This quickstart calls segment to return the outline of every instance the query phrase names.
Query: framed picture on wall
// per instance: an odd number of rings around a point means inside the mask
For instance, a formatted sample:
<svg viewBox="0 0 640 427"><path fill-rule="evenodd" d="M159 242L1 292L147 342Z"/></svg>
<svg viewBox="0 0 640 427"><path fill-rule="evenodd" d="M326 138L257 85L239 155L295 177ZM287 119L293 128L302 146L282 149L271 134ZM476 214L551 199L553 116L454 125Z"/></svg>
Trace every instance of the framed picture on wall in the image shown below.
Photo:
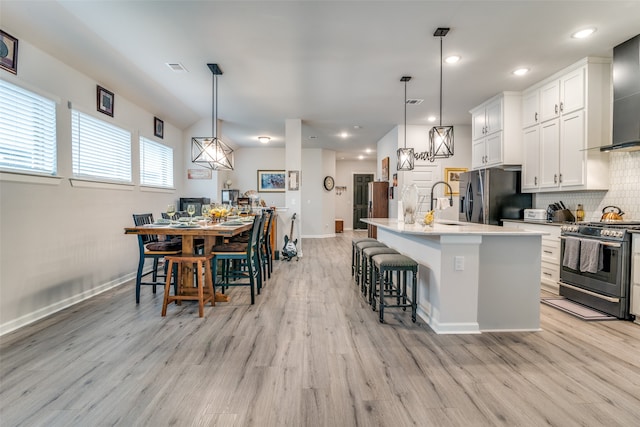
<svg viewBox="0 0 640 427"><path fill-rule="evenodd" d="M386 157L382 159L382 175L381 179L384 181L389 181L389 157Z"/></svg>
<svg viewBox="0 0 640 427"><path fill-rule="evenodd" d="M286 186L285 170L257 170L257 184L258 192L285 192Z"/></svg>
<svg viewBox="0 0 640 427"><path fill-rule="evenodd" d="M103 113L112 117L114 116L114 94L106 89L98 85L97 88L97 110Z"/></svg>
<svg viewBox="0 0 640 427"><path fill-rule="evenodd" d="M292 171L288 171L288 190L294 191L298 191L299 190L300 182L300 175L299 171L298 171L290 170Z"/></svg>
<svg viewBox="0 0 640 427"><path fill-rule="evenodd" d="M459 195L459 188L460 174L467 171L467 168L445 168L445 175L444 179L451 187L453 192L450 192L448 187L445 186L445 196L455 195Z"/></svg>
<svg viewBox="0 0 640 427"><path fill-rule="evenodd" d="M17 75L17 66L18 44L18 39L1 30L0 31L0 68Z"/></svg>
<svg viewBox="0 0 640 427"><path fill-rule="evenodd" d="M164 121L156 117L154 117L154 135L159 138L163 139L164 129Z"/></svg>

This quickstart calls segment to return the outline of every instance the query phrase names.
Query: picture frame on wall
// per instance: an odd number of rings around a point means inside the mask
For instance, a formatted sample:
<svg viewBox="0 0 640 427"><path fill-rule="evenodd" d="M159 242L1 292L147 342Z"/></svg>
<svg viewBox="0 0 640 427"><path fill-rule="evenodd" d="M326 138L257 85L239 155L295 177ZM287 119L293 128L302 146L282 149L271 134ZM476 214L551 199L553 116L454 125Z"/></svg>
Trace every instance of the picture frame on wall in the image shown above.
<svg viewBox="0 0 640 427"><path fill-rule="evenodd" d="M286 186L286 179L284 170L257 170L257 184L258 192L285 192Z"/></svg>
<svg viewBox="0 0 640 427"><path fill-rule="evenodd" d="M451 195L455 196L459 195L459 191L460 173L467 172L467 168L445 168L445 174L444 178L445 182L451 186L452 192L445 186L445 196L451 196Z"/></svg>
<svg viewBox="0 0 640 427"><path fill-rule="evenodd" d="M108 115L112 117L114 116L114 93L98 85L97 88L97 110L102 113Z"/></svg>
<svg viewBox="0 0 640 427"><path fill-rule="evenodd" d="M154 117L154 135L159 138L163 140L164 128L164 121L156 117Z"/></svg>
<svg viewBox="0 0 640 427"><path fill-rule="evenodd" d="M17 75L18 42L18 39L5 32L0 29L0 68Z"/></svg>
<svg viewBox="0 0 640 427"><path fill-rule="evenodd" d="M290 170L292 171L288 171L288 190L293 191L297 191L299 190L300 182L300 175L299 171L298 171Z"/></svg>
<svg viewBox="0 0 640 427"><path fill-rule="evenodd" d="M389 157L386 157L382 159L382 181L389 181Z"/></svg>

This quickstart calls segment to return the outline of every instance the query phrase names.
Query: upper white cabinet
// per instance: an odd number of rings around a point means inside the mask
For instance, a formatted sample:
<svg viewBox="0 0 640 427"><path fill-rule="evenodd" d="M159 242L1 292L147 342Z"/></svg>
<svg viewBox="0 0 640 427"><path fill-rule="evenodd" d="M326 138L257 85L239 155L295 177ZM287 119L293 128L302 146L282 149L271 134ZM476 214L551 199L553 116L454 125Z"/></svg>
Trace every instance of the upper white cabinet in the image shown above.
<svg viewBox="0 0 640 427"><path fill-rule="evenodd" d="M608 154L600 152L597 147L609 144L611 137L611 99L612 92L610 59L586 58L545 80L525 90L522 97L523 125L522 133L524 146L522 184L523 191L607 190L608 186Z"/></svg>
<svg viewBox="0 0 640 427"><path fill-rule="evenodd" d="M521 94L516 92L503 92L488 100L470 111L472 115L472 169L478 169L506 165L520 165L522 161L521 109L522 107Z"/></svg>

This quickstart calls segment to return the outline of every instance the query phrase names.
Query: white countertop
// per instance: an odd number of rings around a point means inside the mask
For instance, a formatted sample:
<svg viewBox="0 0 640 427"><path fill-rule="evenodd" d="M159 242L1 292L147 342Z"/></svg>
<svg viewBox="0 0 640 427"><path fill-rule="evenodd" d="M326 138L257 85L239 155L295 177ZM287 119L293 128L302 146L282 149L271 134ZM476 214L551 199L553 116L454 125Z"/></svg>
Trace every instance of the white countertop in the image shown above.
<svg viewBox="0 0 640 427"><path fill-rule="evenodd" d="M489 235L512 236L520 236L543 235L547 233L541 232L529 231L508 227L444 220L437 220L433 226L427 226L417 222L413 224L399 223L397 219L383 218L367 218L360 221L397 233L427 236L458 235Z"/></svg>

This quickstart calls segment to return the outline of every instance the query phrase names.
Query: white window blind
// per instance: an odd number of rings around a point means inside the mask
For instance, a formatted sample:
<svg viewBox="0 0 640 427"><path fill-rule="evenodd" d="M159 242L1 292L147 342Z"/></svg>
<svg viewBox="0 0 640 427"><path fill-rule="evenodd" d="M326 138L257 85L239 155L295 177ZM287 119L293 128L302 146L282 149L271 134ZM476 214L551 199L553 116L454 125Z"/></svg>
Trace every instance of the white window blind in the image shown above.
<svg viewBox="0 0 640 427"><path fill-rule="evenodd" d="M53 175L57 174L56 147L56 107L55 102L0 79L0 168L7 169Z"/></svg>
<svg viewBox="0 0 640 427"><path fill-rule="evenodd" d="M173 188L173 150L172 148L140 136L140 181L141 185L161 187Z"/></svg>
<svg viewBox="0 0 640 427"><path fill-rule="evenodd" d="M111 124L75 110L72 110L72 161L74 177L124 182L130 183L132 179L131 164L131 133Z"/></svg>

